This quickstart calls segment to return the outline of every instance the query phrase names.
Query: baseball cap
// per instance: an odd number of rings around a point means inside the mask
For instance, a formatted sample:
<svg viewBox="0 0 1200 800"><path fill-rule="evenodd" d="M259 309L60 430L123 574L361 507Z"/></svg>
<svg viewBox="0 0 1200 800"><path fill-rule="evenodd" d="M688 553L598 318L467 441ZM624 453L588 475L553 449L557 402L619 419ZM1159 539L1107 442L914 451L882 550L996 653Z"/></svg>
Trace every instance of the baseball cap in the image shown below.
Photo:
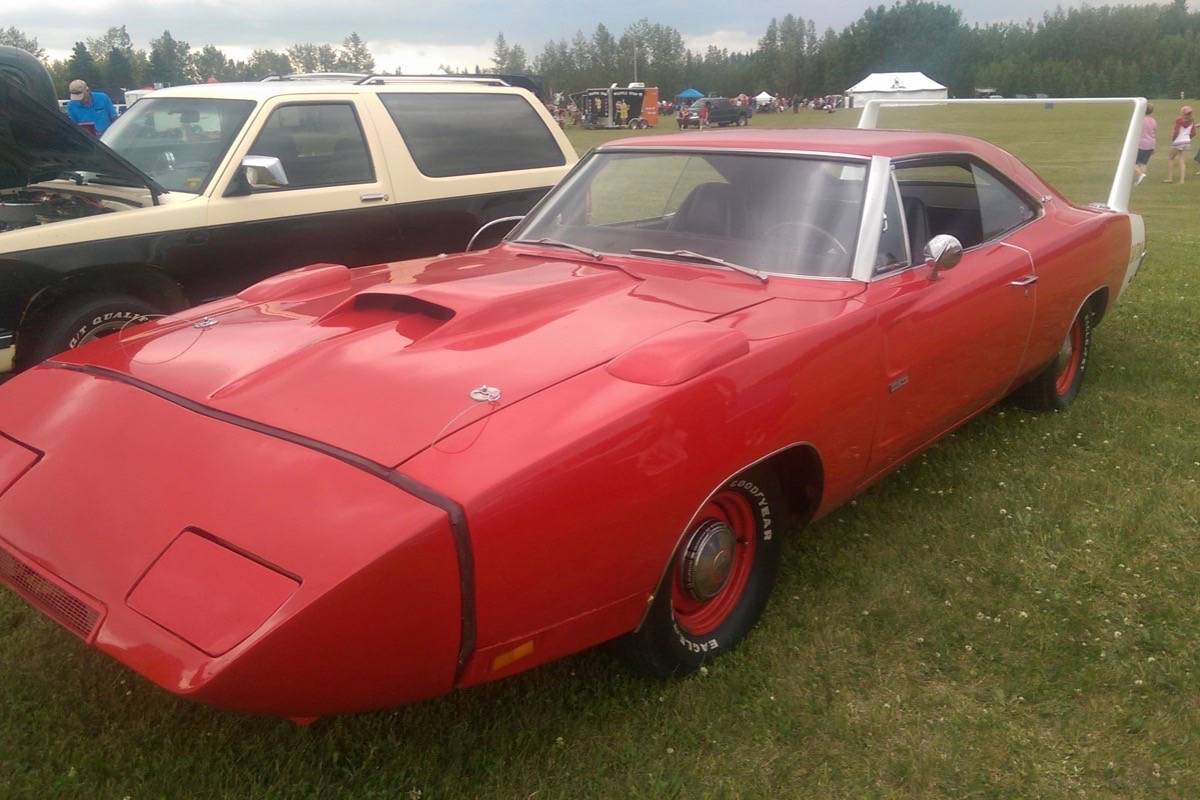
<svg viewBox="0 0 1200 800"><path fill-rule="evenodd" d="M70 82L69 87L69 94L72 96L82 96L87 91L88 87L87 83L79 78Z"/></svg>
<svg viewBox="0 0 1200 800"><path fill-rule="evenodd" d="M1192 106L1184 105L1181 109L1181 114L1189 114L1193 112Z"/></svg>

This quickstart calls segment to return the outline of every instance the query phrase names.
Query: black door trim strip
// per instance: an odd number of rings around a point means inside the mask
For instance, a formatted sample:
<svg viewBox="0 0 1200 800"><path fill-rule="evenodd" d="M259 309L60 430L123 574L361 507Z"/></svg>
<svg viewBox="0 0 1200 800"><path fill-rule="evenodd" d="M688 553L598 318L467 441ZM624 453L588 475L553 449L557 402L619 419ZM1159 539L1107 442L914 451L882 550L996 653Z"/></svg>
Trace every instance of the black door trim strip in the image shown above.
<svg viewBox="0 0 1200 800"><path fill-rule="evenodd" d="M429 486L375 461L339 447L290 431L216 409L122 373L95 366L46 361L43 366L82 373L97 378L111 380L137 388L198 414L319 452L386 481L416 498L445 511L450 521L459 569L461 608L460 643L454 682L458 683L476 645L476 607L473 554L465 511L460 504Z"/></svg>

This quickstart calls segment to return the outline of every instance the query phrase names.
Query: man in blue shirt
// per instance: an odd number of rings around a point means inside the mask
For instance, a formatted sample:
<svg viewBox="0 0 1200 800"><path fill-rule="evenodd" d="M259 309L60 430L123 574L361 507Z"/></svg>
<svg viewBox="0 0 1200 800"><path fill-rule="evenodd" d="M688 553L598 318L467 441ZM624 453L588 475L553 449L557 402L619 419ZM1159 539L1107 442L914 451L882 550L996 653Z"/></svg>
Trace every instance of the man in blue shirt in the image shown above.
<svg viewBox="0 0 1200 800"><path fill-rule="evenodd" d="M67 113L76 124L93 126L96 134L101 135L118 116L112 101L105 93L91 90L85 81L77 79L72 81L69 85L70 100L67 105Z"/></svg>

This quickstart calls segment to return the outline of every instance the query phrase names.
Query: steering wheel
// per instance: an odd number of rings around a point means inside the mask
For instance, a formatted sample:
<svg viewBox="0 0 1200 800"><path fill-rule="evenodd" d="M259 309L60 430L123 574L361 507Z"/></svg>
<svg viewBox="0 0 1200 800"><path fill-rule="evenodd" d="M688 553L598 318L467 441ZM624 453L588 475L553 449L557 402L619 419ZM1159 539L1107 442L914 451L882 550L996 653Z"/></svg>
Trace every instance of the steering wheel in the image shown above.
<svg viewBox="0 0 1200 800"><path fill-rule="evenodd" d="M848 251L838 238L829 231L810 222L802 221L787 221L767 227L763 235L768 238L776 237L779 232L789 229L794 229L813 232L824 238L832 244L833 248L838 254L847 255Z"/></svg>

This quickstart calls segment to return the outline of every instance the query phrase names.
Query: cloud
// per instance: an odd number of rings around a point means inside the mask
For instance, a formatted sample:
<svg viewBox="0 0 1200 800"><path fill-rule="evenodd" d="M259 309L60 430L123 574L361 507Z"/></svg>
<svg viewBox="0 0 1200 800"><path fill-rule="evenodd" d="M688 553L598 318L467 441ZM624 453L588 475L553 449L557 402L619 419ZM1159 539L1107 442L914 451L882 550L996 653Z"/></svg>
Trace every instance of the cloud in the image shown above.
<svg viewBox="0 0 1200 800"><path fill-rule="evenodd" d="M338 43L351 31L357 31L368 43L381 67L399 64L406 71L424 71L440 62L467 68L488 63L496 34L503 32L510 44L520 43L533 58L548 40L570 39L578 29L589 35L601 21L616 35L640 17L678 27L690 48L702 50L711 44L734 51L752 50L770 20L791 13L813 20L818 31L847 25L880 0L856 0L834 4L821 0L755 0L743 3L683 2L679 0L610 0L602 4L589 0L457 0L452 4L427 0L357 0L352 4L335 5L323 0L91 0L0 0L4 7L3 22L38 38L41 46L54 56L67 55L74 42L98 36L111 26L126 25L137 47L144 47L165 30L196 48L212 43L237 53L259 48L282 49L295 42ZM1036 19L1059 4L1059 0L1010 0L1001 7L993 0L951 0L968 22Z"/></svg>
<svg viewBox="0 0 1200 800"><path fill-rule="evenodd" d="M708 33L682 35L686 47L691 50L701 52L705 51L710 45L733 52L748 52L757 48L759 39L762 34L736 30L719 30Z"/></svg>

